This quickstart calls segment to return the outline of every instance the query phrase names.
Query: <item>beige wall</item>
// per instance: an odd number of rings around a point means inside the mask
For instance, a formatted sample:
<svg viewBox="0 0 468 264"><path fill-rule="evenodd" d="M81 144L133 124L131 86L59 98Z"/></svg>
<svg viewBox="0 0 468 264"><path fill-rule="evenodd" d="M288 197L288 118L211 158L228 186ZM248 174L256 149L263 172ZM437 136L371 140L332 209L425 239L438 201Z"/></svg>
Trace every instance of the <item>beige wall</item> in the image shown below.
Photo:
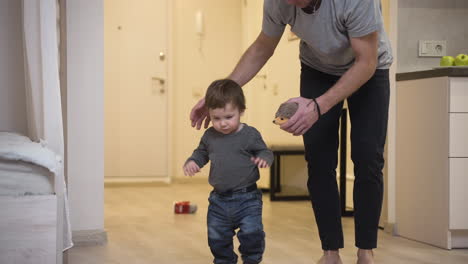
<svg viewBox="0 0 468 264"><path fill-rule="evenodd" d="M173 178L183 177L182 166L185 161L197 146L204 130L198 131L190 127L189 116L190 110L203 95L209 84L215 79L226 77L235 65L241 54L241 1L197 0L176 0L173 4L173 47L172 99L170 104L172 113L171 141L170 145L172 174ZM204 34L201 38L196 34L195 21L195 15L198 10L203 11L204 25ZM206 177L209 169L205 167L200 174L194 177Z"/></svg>
<svg viewBox="0 0 468 264"><path fill-rule="evenodd" d="M289 41L287 32L285 32L273 56L255 78L248 83L244 88L247 101L246 122L256 127L262 134L267 144L302 144L302 138L293 136L285 132L271 122L279 105L290 98L299 96L299 77L300 73L299 50L298 48L299 40ZM251 1L243 1L244 36L243 49L246 49L255 39L261 31L263 8L263 1L249 0Z"/></svg>
<svg viewBox="0 0 468 264"><path fill-rule="evenodd" d="M390 0L381 0L382 8L382 12L384 20L385 32L386 30L387 35L389 35L390 29Z"/></svg>

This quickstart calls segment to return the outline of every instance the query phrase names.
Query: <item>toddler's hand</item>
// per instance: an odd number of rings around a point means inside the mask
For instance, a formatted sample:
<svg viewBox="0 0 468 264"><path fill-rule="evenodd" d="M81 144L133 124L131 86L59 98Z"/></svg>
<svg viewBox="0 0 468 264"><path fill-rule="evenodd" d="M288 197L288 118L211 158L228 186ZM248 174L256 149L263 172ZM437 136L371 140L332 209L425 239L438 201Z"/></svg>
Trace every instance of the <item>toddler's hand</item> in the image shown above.
<svg viewBox="0 0 468 264"><path fill-rule="evenodd" d="M251 160L260 168L265 168L269 167L268 162L263 159L262 159L258 157L252 157Z"/></svg>
<svg viewBox="0 0 468 264"><path fill-rule="evenodd" d="M200 171L200 169L198 165L192 160L191 160L187 162L186 163L183 167L185 177L186 176L192 176L196 174L196 173Z"/></svg>

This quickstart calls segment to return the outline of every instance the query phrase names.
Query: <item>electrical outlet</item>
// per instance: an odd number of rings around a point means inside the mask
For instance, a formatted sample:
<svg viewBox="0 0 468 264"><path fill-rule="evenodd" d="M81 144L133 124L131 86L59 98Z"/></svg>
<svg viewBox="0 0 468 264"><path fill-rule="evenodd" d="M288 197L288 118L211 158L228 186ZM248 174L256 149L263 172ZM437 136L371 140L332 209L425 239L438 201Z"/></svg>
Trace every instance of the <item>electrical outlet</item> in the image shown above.
<svg viewBox="0 0 468 264"><path fill-rule="evenodd" d="M446 41L444 40L420 40L419 43L419 56L422 57L441 57L446 55L447 45Z"/></svg>

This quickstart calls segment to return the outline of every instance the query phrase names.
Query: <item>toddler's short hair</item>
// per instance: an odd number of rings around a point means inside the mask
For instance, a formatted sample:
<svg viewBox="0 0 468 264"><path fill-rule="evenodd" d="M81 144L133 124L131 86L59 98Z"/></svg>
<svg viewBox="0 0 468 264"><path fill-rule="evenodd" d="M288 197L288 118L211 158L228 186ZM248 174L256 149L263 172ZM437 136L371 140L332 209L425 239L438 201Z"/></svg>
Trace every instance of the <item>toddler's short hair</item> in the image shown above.
<svg viewBox="0 0 468 264"><path fill-rule="evenodd" d="M246 109L245 104L245 99L242 88L234 81L229 79L221 79L215 81L211 83L206 92L205 99L205 106L209 109L224 108L228 102L229 103L238 108L241 113Z"/></svg>

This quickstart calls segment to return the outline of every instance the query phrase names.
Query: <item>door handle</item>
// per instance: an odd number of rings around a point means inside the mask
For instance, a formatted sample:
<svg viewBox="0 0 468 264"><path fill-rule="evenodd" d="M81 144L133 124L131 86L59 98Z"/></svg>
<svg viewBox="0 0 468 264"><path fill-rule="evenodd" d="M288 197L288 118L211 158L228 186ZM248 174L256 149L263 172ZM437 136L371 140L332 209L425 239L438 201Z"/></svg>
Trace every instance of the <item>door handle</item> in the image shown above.
<svg viewBox="0 0 468 264"><path fill-rule="evenodd" d="M165 84L165 79L164 78L156 77L152 77L152 80L155 81L159 81L160 84L163 85Z"/></svg>
<svg viewBox="0 0 468 264"><path fill-rule="evenodd" d="M160 91L159 89L160 94L164 94L165 92L164 85L165 87L165 79L160 77L157 77L153 76L152 79L153 83L154 81L158 81L159 82L161 86Z"/></svg>
<svg viewBox="0 0 468 264"><path fill-rule="evenodd" d="M166 56L164 52L161 51L159 54L159 59L162 61L164 61Z"/></svg>

